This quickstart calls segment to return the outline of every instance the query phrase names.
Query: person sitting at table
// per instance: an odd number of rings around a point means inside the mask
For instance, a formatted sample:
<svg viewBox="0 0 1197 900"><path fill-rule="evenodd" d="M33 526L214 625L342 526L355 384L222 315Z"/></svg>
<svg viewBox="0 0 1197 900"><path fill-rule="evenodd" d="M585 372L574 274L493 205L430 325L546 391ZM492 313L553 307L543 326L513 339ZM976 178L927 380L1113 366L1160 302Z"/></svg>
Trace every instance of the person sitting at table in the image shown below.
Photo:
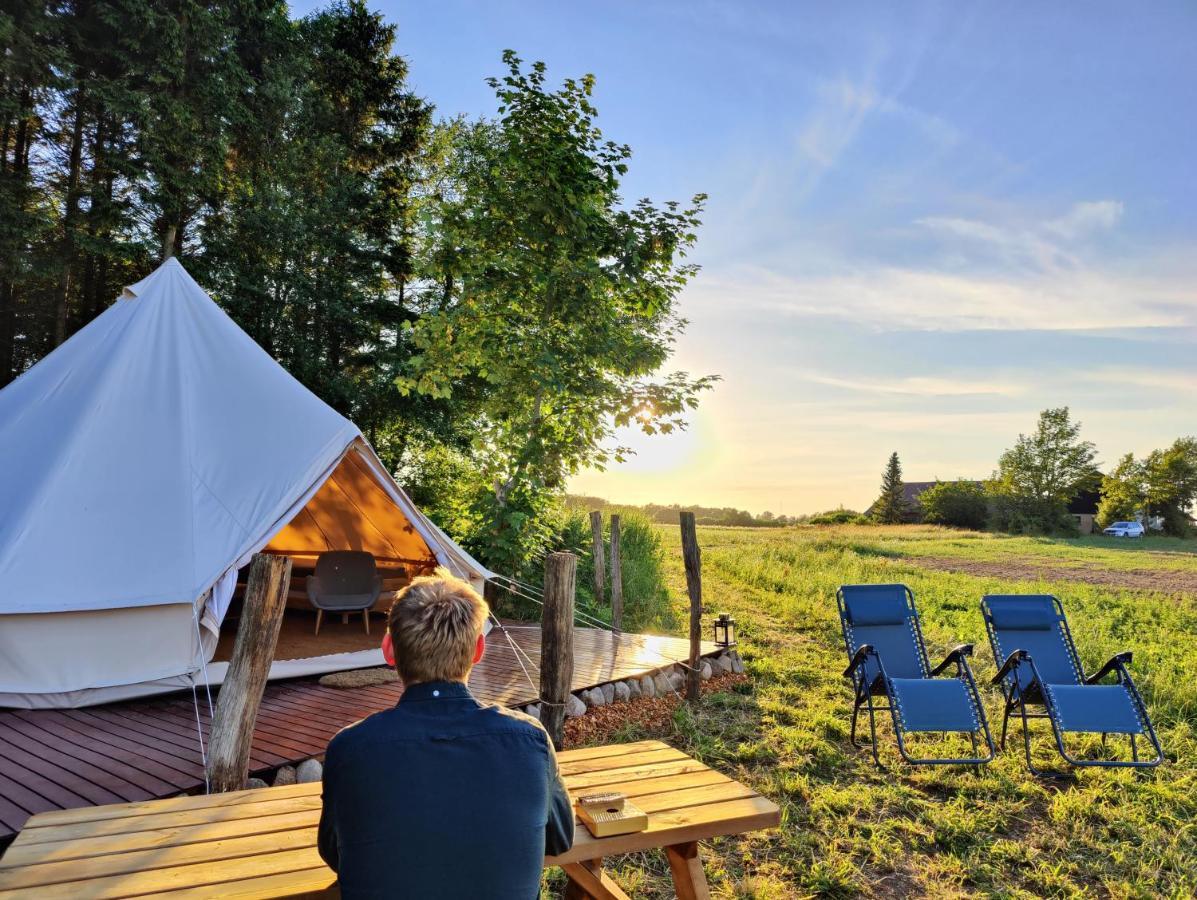
<svg viewBox="0 0 1197 900"><path fill-rule="evenodd" d="M539 722L525 714L474 699L466 685L471 669L483 657L488 605L467 582L439 573L416 579L399 593L391 608L382 653L403 680L404 691L395 707L370 716L340 731L327 747L323 775L323 805L318 834L319 854L338 875L342 897L485 898L538 898L544 856L565 853L573 844L574 818L571 802L560 776L552 742Z"/></svg>

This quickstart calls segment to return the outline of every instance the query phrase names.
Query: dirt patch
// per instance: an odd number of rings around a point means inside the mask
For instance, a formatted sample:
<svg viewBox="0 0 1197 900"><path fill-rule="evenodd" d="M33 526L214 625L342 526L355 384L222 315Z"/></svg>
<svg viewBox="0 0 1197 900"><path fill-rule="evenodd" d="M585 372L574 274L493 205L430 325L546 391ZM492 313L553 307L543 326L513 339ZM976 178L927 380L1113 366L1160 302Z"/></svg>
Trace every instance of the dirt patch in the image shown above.
<svg viewBox="0 0 1197 900"><path fill-rule="evenodd" d="M673 713L683 700L676 694L670 693L667 697L643 698L617 702L588 710L586 714L566 721L564 743L567 748L614 743L618 732L630 725L638 726L648 734L658 736L666 734L671 730ZM746 681L748 676L740 674L726 674L703 681L701 688L703 694L732 690L733 685Z"/></svg>
<svg viewBox="0 0 1197 900"><path fill-rule="evenodd" d="M1197 595L1197 572L1162 569L1114 570L1091 565L1062 566L1021 561L992 561L972 560L948 557L909 557L905 560L920 567L941 571L1016 580L1028 580L1067 581L1133 590L1173 594Z"/></svg>

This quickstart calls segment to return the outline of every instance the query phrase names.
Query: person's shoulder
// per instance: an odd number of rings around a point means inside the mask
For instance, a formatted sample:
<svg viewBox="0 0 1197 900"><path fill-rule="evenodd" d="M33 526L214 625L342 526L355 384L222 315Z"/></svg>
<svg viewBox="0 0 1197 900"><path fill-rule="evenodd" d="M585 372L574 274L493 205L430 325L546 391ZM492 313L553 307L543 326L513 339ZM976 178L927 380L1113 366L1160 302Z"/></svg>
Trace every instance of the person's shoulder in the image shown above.
<svg viewBox="0 0 1197 900"><path fill-rule="evenodd" d="M486 704L483 708L506 727L518 731L525 731L529 734L547 742L548 735L540 721L520 710L493 704Z"/></svg>
<svg viewBox="0 0 1197 900"><path fill-rule="evenodd" d="M395 710L387 709L373 714L344 727L330 740L327 750L328 755L351 752L354 748L370 742L388 729Z"/></svg>

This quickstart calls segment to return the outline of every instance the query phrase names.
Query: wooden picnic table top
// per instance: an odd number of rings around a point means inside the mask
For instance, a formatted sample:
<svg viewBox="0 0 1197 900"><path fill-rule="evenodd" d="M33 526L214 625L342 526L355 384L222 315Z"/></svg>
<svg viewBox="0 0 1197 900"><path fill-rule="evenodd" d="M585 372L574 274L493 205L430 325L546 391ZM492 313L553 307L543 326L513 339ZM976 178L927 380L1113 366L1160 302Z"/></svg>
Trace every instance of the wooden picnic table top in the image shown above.
<svg viewBox="0 0 1197 900"><path fill-rule="evenodd" d="M321 804L319 782L291 786L53 811L33 815L0 861L0 897L74 898L167 897L172 898L337 896L334 873L324 865L315 848ZM566 854L545 859L546 866L561 865L571 878L571 897L624 897L601 869L601 858L649 848L666 848L680 897L708 897L697 853L696 841L778 826L780 808L751 789L657 740L561 752L560 769L572 796L599 791L620 790L649 815L649 826L644 832L596 839L579 823L574 847Z"/></svg>

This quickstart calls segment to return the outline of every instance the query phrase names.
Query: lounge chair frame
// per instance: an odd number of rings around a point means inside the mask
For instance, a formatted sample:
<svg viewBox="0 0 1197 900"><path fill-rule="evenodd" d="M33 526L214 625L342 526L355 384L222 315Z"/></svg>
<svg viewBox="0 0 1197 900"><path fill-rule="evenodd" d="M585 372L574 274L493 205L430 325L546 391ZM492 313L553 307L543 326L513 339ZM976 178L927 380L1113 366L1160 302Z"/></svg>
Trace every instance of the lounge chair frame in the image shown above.
<svg viewBox="0 0 1197 900"><path fill-rule="evenodd" d="M966 659L973 654L973 644L964 644L954 647L939 665L931 669L912 591L903 584L907 610L913 621L912 629L924 678L934 678L954 664L957 678L965 682L975 708L988 751L987 755L981 757L977 730L968 731L974 756L965 758L913 757L907 749L905 735L893 698L895 692L880 656L870 644L864 644L854 651L849 620L842 587L837 590L836 599L846 651L852 660L842 674L853 682L854 701L850 732L852 746L859 747L856 735L859 714L862 708L868 709L871 751L876 766L881 767L876 730L876 712L890 712L899 752L906 762L913 765L983 765L995 759L995 747L972 671ZM876 661L879 673L868 685L864 662L870 658ZM886 706L875 702L875 697L884 698Z"/></svg>
<svg viewBox="0 0 1197 900"><path fill-rule="evenodd" d="M1135 733L1129 732L1132 760L1081 760L1071 755L1066 748L1062 721L1049 693L1041 688L1042 681L1032 656L1024 649L1014 649L1004 659L987 597L982 598L982 612L991 648L999 670L990 683L1001 686L1004 702L1000 747L1005 751L1010 715L1016 710L1021 720L1026 761L1029 770L1038 777L1049 778L1066 777L1069 773L1037 769L1032 761L1029 719L1048 719L1058 752L1069 765L1080 767L1123 768L1149 768L1157 766L1164 760L1164 754L1143 700L1127 667L1133 661L1133 652L1125 651L1115 654L1093 676L1087 676L1075 645L1062 604L1057 597L1051 596L1066 650L1082 685L1096 685L1109 674L1116 674L1116 684L1124 685L1156 756L1149 760L1140 760ZM1102 746L1107 746L1107 735L1125 732L1101 732ZM1044 712L1028 712L1028 706L1042 707Z"/></svg>

